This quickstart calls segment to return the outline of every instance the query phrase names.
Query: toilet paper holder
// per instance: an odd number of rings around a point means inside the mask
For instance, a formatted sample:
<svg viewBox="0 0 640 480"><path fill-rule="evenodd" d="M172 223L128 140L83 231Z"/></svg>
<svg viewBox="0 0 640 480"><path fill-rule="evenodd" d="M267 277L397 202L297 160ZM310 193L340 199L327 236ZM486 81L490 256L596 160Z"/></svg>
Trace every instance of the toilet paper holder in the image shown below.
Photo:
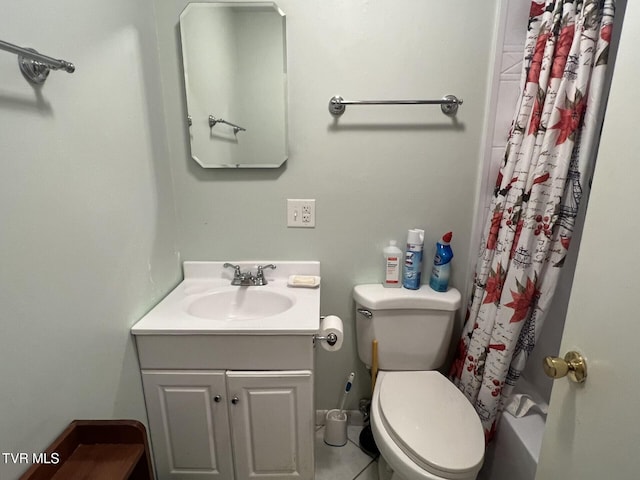
<svg viewBox="0 0 640 480"><path fill-rule="evenodd" d="M314 342L317 341L325 341L331 346L335 345L338 339L337 335L334 333L329 333L328 335L324 336L317 334L314 335Z"/></svg>
<svg viewBox="0 0 640 480"><path fill-rule="evenodd" d="M334 333L330 333L327 335L314 334L314 343L317 341L325 341L331 346L335 345L337 343L338 339L337 335ZM327 316L320 316L320 320L322 321Z"/></svg>

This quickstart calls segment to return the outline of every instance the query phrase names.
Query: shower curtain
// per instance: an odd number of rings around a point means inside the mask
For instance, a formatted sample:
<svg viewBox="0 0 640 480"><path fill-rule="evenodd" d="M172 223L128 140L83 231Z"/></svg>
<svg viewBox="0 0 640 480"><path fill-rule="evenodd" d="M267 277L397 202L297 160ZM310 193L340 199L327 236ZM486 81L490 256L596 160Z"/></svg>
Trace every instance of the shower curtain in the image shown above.
<svg viewBox="0 0 640 480"><path fill-rule="evenodd" d="M481 419L487 443L494 434L498 417L515 384L538 337L569 247L585 180L591 172L600 127L595 121L603 96L603 87L615 8L614 0L548 0L531 3L521 82L521 92L484 229L465 323L450 378L473 404Z"/></svg>

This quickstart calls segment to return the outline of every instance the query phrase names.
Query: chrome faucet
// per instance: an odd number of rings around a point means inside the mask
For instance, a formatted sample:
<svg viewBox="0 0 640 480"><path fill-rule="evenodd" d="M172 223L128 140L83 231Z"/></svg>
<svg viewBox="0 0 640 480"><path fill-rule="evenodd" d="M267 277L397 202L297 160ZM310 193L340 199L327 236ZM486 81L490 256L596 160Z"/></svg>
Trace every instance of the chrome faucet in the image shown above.
<svg viewBox="0 0 640 480"><path fill-rule="evenodd" d="M234 268L234 276L231 285L236 286L262 286L267 284L268 282L264 275L264 269L269 268L274 269L277 267L273 264L261 265L257 266L257 272L255 277L250 271L242 272L240 266L229 263L223 263L224 268Z"/></svg>

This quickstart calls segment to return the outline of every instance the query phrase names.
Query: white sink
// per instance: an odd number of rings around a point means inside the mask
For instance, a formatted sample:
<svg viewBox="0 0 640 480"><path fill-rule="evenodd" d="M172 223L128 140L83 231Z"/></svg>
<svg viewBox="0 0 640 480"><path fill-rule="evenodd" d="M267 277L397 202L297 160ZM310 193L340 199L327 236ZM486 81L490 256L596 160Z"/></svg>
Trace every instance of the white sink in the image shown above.
<svg viewBox="0 0 640 480"><path fill-rule="evenodd" d="M194 316L213 320L256 320L269 317L286 312L295 304L295 299L291 296L267 290L263 286L257 287L233 287L229 290L220 290L194 299L187 307L187 313Z"/></svg>
<svg viewBox="0 0 640 480"><path fill-rule="evenodd" d="M319 262L252 261L248 262L230 262L241 266L242 271L256 272L256 265L275 264L277 269L264 271L269 284L261 286L231 286L234 270L223 267L224 262L183 262L184 280L157 305L131 328L134 335L209 334L286 334L315 333L319 328L320 288L304 288L288 286L289 275L320 276Z"/></svg>

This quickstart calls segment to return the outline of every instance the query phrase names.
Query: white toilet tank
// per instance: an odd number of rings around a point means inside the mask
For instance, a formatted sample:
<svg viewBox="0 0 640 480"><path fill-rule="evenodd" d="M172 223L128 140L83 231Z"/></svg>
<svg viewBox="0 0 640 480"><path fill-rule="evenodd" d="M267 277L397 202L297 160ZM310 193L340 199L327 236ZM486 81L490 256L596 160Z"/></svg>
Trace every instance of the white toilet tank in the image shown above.
<svg viewBox="0 0 640 480"><path fill-rule="evenodd" d="M353 297L356 303L356 328L357 346L360 359L369 367L372 362L372 340L378 340L378 368L382 370L435 370L444 363L450 344L454 321L454 316L461 303L461 293L452 287L446 292L436 292L427 285L422 285L417 291L403 288L385 288L380 284L355 285L353 292Z"/></svg>

